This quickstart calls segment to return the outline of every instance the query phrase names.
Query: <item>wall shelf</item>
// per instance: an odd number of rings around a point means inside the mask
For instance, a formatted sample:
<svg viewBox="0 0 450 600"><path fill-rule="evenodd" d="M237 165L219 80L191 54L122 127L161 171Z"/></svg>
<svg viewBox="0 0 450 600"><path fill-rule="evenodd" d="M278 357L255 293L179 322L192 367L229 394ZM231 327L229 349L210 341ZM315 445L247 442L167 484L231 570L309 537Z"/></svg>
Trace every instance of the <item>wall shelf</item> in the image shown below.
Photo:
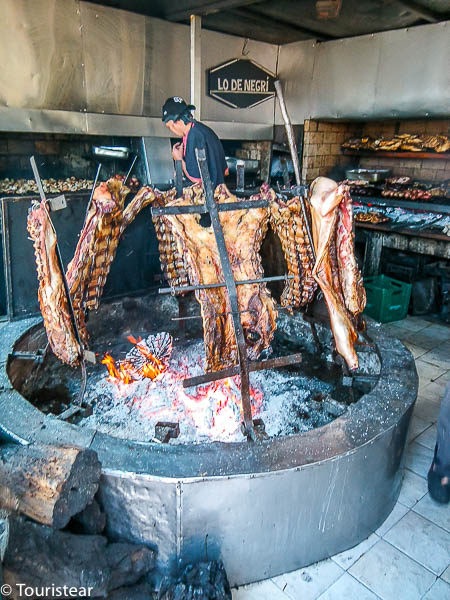
<svg viewBox="0 0 450 600"><path fill-rule="evenodd" d="M343 154L347 156L355 156L375 158L375 157L396 158L426 159L450 160L450 153L424 152L407 152L399 151L401 152L393 151L392 152L386 151L371 151L359 150L343 149Z"/></svg>

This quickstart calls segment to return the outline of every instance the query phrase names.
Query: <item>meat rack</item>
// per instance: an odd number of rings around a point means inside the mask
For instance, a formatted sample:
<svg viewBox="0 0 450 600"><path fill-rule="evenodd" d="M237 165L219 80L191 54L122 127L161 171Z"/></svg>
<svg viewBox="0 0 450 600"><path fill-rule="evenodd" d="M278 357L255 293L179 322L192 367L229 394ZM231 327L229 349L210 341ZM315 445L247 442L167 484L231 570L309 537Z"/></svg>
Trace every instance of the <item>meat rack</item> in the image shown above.
<svg viewBox="0 0 450 600"><path fill-rule="evenodd" d="M217 245L224 283L162 289L159 293L183 291L192 291L217 287L226 287L229 299L234 330L238 351L238 365L230 368L187 379L183 383L184 388L218 380L239 374L241 379L241 396L243 416L243 430L248 439L253 441L265 437L264 430L260 423L255 425L252 417L249 384L249 375L251 371L276 368L299 363L302 359L301 353L260 361L249 361L246 346L240 315L237 292L237 285L241 285L286 279L290 276L280 276L241 281L235 281L233 274L222 227L219 217L219 212L265 207L269 206L267 200L250 200L219 204L215 202L213 189L208 168L204 149L196 149L196 156L205 193L205 204L196 206L191 205L172 207L151 208L152 216L191 214L209 214Z"/></svg>

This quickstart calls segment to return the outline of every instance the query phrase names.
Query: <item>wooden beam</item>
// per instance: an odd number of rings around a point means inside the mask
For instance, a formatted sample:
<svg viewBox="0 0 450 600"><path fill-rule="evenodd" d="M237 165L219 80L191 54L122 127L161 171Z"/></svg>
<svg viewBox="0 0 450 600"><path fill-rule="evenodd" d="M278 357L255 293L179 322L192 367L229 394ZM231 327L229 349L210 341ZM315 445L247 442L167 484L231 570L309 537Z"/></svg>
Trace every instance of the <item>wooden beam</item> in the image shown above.
<svg viewBox="0 0 450 600"><path fill-rule="evenodd" d="M425 20L432 23L438 22L441 20L445 20L445 15L440 15L420 4L412 0L396 0L396 2L413 13Z"/></svg>
<svg viewBox="0 0 450 600"><path fill-rule="evenodd" d="M263 2L265 0L213 0L215 1L203 2L191 2L187 7L173 10L168 10L165 14L165 19L172 21L184 21L190 18L191 13L192 14L203 16L229 9L246 6Z"/></svg>
<svg viewBox="0 0 450 600"><path fill-rule="evenodd" d="M267 15L251 8L240 8L238 9L233 9L231 12L240 18L245 19L252 19L258 21L268 27L275 25L288 31L297 33L308 36L319 41L327 41L337 39L329 34L325 34L312 29L303 27L296 24L291 21L277 18L267 14Z"/></svg>

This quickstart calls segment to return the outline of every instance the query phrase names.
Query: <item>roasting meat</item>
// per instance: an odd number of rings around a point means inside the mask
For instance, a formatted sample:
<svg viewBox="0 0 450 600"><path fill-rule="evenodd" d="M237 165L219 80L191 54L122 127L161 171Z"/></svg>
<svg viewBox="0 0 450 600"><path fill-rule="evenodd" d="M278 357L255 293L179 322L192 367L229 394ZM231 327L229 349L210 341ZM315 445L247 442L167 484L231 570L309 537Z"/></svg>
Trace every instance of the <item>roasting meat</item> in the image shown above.
<svg viewBox="0 0 450 600"><path fill-rule="evenodd" d="M39 285L38 292L38 298L49 342L54 354L62 361L72 366L77 364L80 356L81 350L76 338L70 315L68 301L64 286L63 278L56 252L57 237L48 216L47 208L44 203L33 207L28 216L27 226L34 245Z"/></svg>
<svg viewBox="0 0 450 600"><path fill-rule="evenodd" d="M142 187L128 205L123 212L123 218L121 232L133 222L137 215L141 210L155 201L157 192L150 187Z"/></svg>
<svg viewBox="0 0 450 600"><path fill-rule="evenodd" d="M422 135L404 133L396 135L390 138L386 138L380 137L376 139L371 139L370 137L356 138L352 138L343 143L342 147L346 149L363 150L388 151L407 151L411 152L432 151L440 153L450 151L450 138L445 135L430 135L420 134Z"/></svg>
<svg viewBox="0 0 450 600"><path fill-rule="evenodd" d="M115 255L123 224L123 214L124 200L129 192L128 188L122 186L120 181L112 179L107 182L99 184L94 193L91 205L88 210L83 228L72 260L69 264L66 275L75 312L80 322L82 339L86 341L87 335L84 325L84 316L85 310L97 309L110 267Z"/></svg>
<svg viewBox="0 0 450 600"><path fill-rule="evenodd" d="M298 197L290 199L286 202L278 198L272 189L269 206L271 227L277 234L281 242L287 266L288 272L294 278L287 281L281 297L281 305L294 308L303 307L311 301L317 286L312 274L314 262L303 217L300 200Z"/></svg>
<svg viewBox="0 0 450 600"><path fill-rule="evenodd" d="M322 290L329 313L331 326L337 350L344 359L350 369L356 369L358 365L358 358L354 348L357 337L355 318L364 308L366 299L361 276L354 257L351 202L347 186L342 184L339 186L333 181L324 177L319 177L312 183L310 200L314 243L316 254L316 262L312 274Z"/></svg>
<svg viewBox="0 0 450 600"><path fill-rule="evenodd" d="M336 235L336 247L337 251L339 280L341 284L343 297L347 310L355 317L362 313L366 304L366 296L361 273L356 262L354 250L353 215L353 208L348 186L341 185L338 194L343 196L339 206Z"/></svg>
<svg viewBox="0 0 450 600"><path fill-rule="evenodd" d="M263 278L263 271L259 254L260 247L268 227L268 211L265 207L219 213L235 281ZM174 235L180 256L184 256L191 284L210 284L224 281L214 233L212 227L203 227L200 223L200 216L192 214L184 215L168 215L161 218ZM195 291L201 307L203 323L207 371L214 371L236 365L238 361L238 354L227 291L225 287ZM277 314L274 301L264 283L237 286L237 291L243 329L249 358L256 359L264 349L268 349L276 327ZM184 190L184 196L169 203L170 206L179 206L204 201L202 186L197 184ZM217 186L214 199L219 203L236 201L224 184ZM264 197L269 194L268 187L263 187L261 193ZM251 197L256 200L262 196Z"/></svg>
<svg viewBox="0 0 450 600"><path fill-rule="evenodd" d="M63 179L42 179L43 190L47 194L77 192L91 189L93 185L93 180L85 179L78 179L74 177ZM12 194L16 195L33 194L38 193L37 185L34 179L29 180L23 179L17 179L5 178L0 181L0 194Z"/></svg>
<svg viewBox="0 0 450 600"><path fill-rule="evenodd" d="M179 253L175 236L172 230L172 224L167 220L161 217L153 217L153 222L158 242L160 261L163 272L168 282L171 287L180 287L189 285L189 278L185 267L183 254ZM156 198L153 206L162 207L176 199L176 188L163 193L155 190ZM198 204L199 197L203 201L199 194L193 196L190 188L186 188L183 193L190 198L191 202ZM183 292L177 292L180 296Z"/></svg>

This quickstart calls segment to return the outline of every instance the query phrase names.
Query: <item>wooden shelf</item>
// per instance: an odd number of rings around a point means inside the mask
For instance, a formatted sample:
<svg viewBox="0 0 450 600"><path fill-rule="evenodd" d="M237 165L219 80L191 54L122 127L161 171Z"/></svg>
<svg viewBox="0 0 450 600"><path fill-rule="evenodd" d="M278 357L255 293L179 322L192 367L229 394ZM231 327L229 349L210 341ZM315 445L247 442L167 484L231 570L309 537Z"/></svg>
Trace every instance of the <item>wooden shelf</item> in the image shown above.
<svg viewBox="0 0 450 600"><path fill-rule="evenodd" d="M351 156L371 157L372 158L378 157L395 158L427 159L450 160L450 153L421 152L406 152L402 151L398 152L380 151L371 151L359 150L343 149L344 155Z"/></svg>

